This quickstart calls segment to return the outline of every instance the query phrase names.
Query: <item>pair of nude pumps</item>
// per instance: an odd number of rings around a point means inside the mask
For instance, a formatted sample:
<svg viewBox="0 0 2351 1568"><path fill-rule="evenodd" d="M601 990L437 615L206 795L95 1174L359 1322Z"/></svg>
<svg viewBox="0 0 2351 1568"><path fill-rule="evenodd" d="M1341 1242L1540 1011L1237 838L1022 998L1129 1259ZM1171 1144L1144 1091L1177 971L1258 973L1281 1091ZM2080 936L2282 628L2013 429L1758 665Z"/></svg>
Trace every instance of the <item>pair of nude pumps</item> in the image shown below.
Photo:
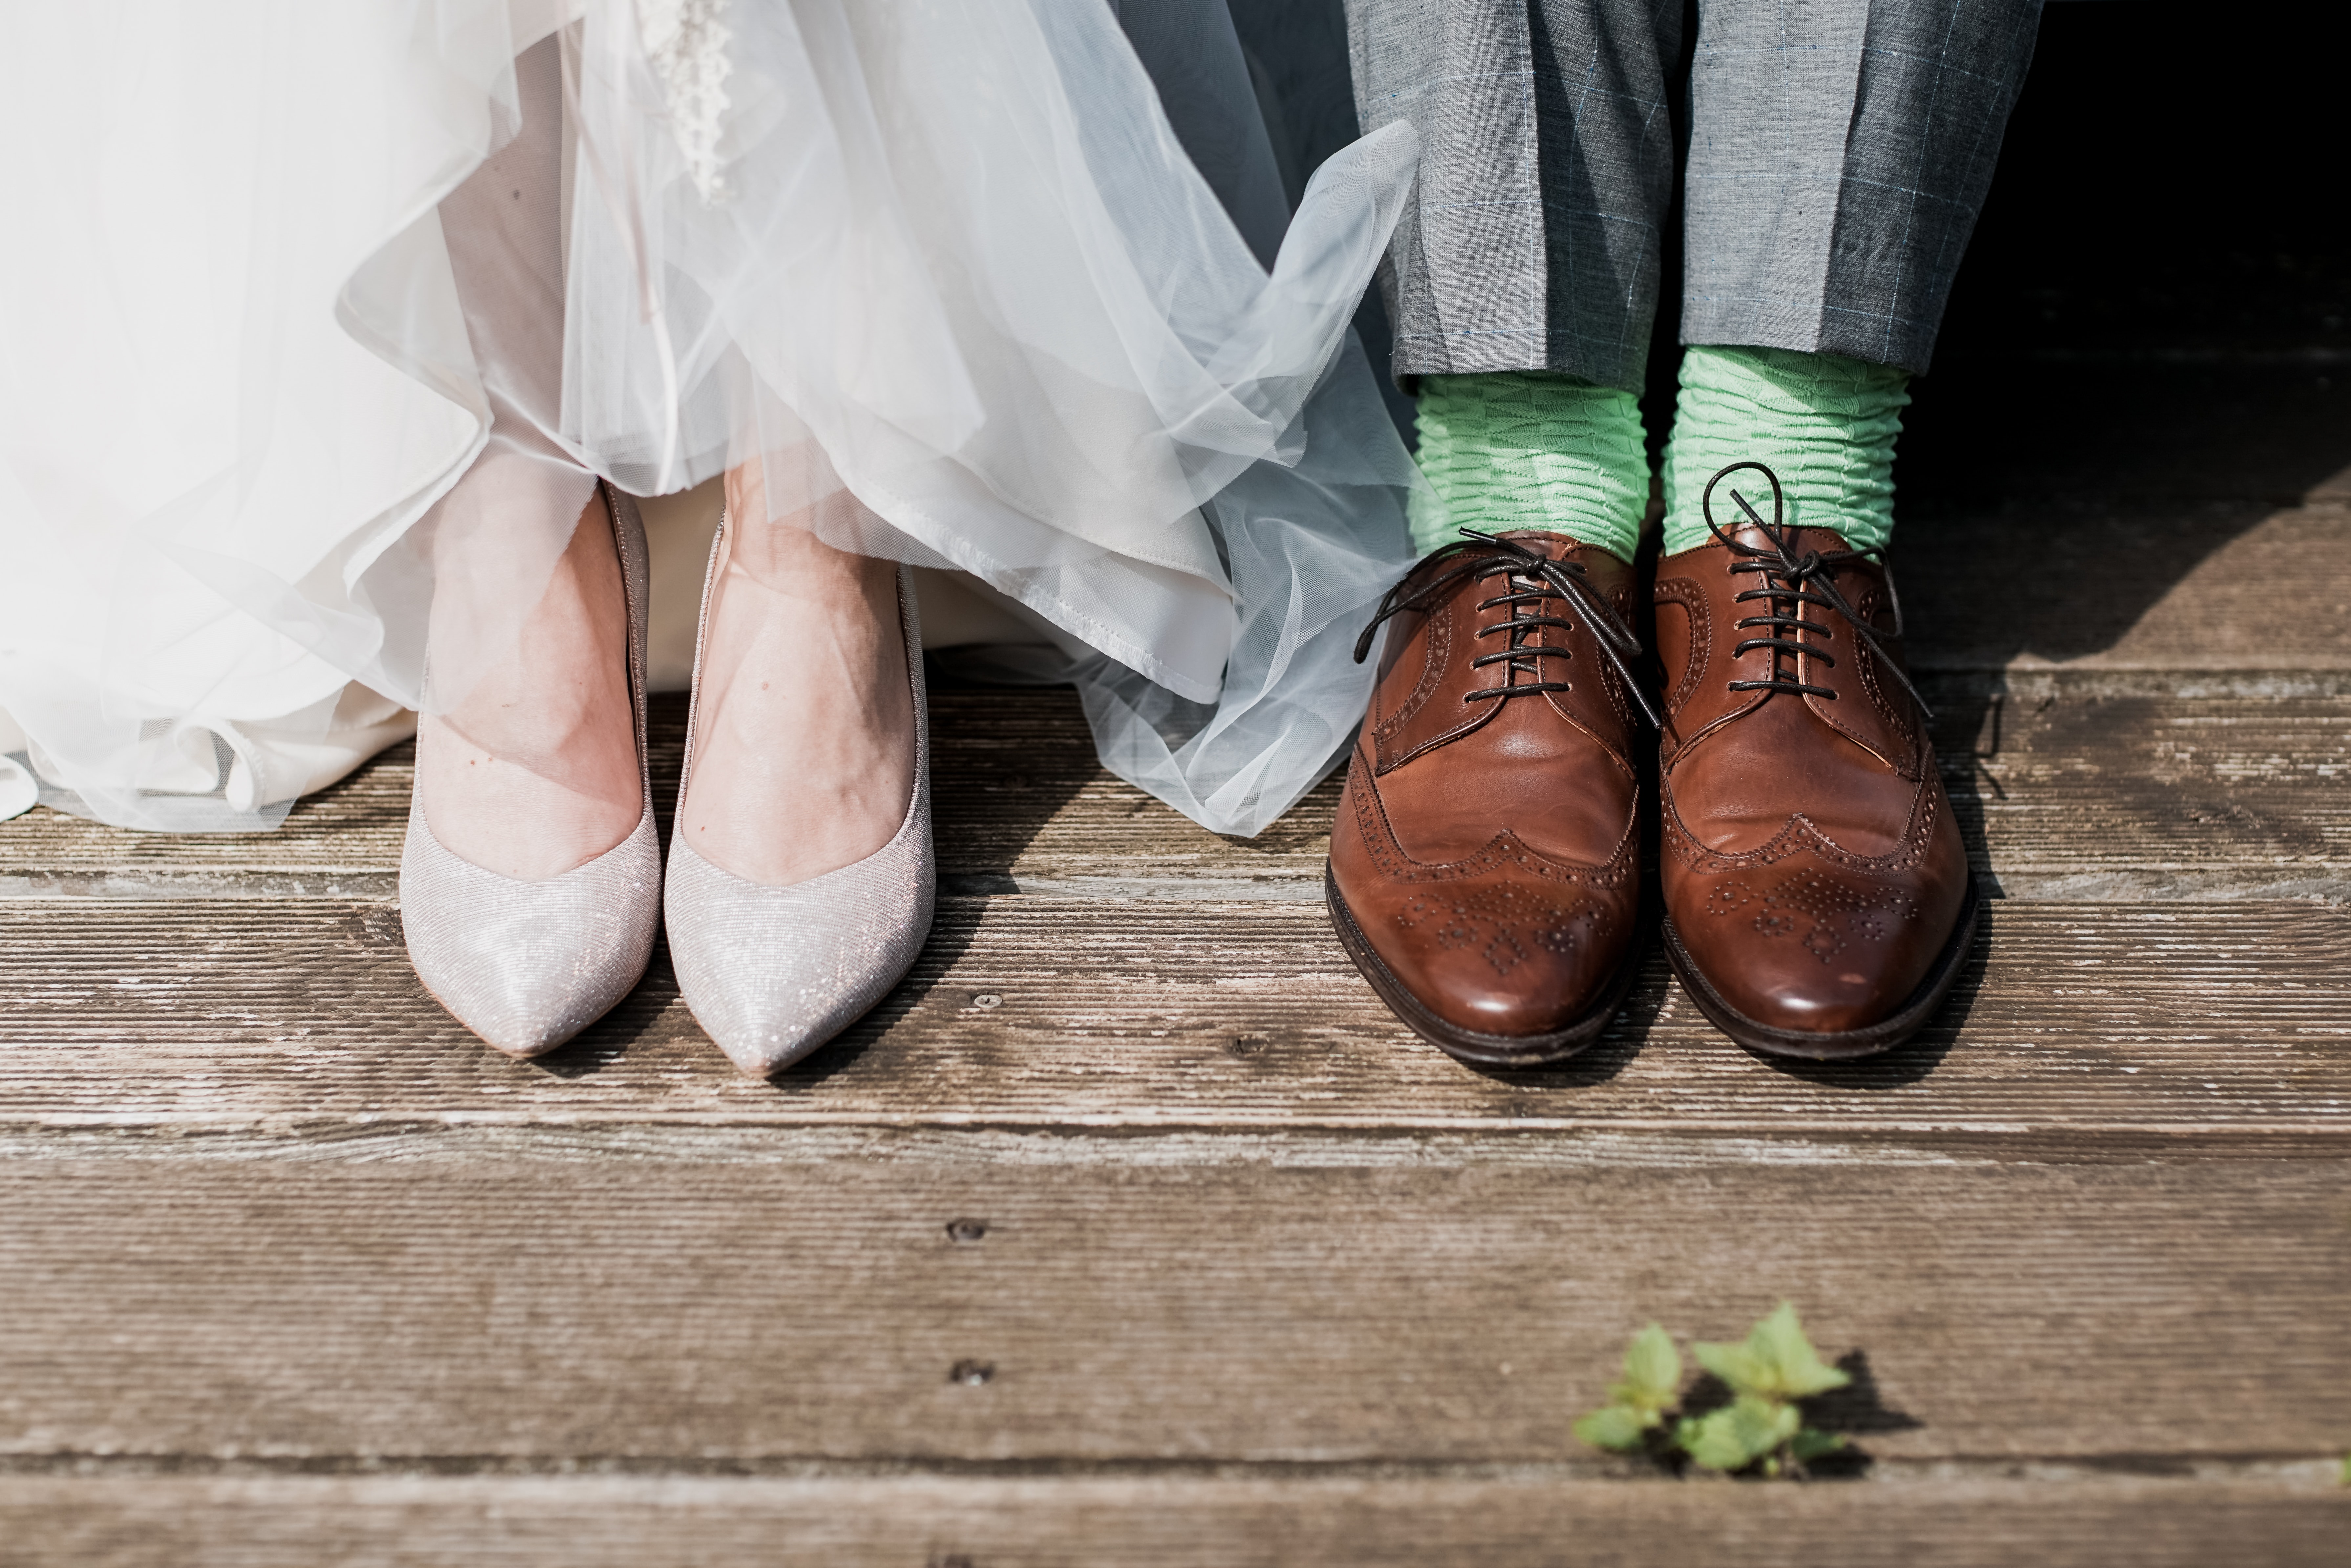
<svg viewBox="0 0 2351 1568"><path fill-rule="evenodd" d="M496 1049L523 1059L552 1050L605 1014L638 984L649 963L658 925L666 922L671 956L684 1000L703 1027L742 1071L764 1078L818 1048L872 1008L911 967L927 936L935 902L924 675L912 575L900 568L898 599L916 728L914 785L907 814L891 841L865 859L790 887L749 883L709 862L674 832L665 879L655 827L646 741L645 653L649 596L648 550L642 519L631 497L603 486L622 570L630 622L629 664L644 808L635 830L616 847L570 872L541 881L511 879L465 862L435 840L413 795L399 881L405 944L418 976L452 1015ZM691 779L693 723L690 717L684 779ZM702 632L706 635L710 582L705 579Z"/></svg>

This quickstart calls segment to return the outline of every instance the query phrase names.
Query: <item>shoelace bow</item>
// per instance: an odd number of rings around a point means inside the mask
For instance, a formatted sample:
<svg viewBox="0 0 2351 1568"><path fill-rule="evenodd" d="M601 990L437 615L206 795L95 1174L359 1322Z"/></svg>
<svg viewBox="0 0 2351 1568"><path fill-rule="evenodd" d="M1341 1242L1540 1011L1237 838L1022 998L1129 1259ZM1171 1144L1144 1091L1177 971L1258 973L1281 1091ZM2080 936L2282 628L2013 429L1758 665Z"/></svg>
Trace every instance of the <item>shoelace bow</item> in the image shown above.
<svg viewBox="0 0 2351 1568"><path fill-rule="evenodd" d="M1505 664L1505 684L1465 693L1466 702L1573 689L1569 682L1542 679L1542 657L1573 658L1571 648L1527 643L1524 636L1544 626L1573 630L1573 622L1562 616L1521 613L1557 601L1581 610L1592 635L1651 725L1660 727L1662 718L1632 667L1642 652L1638 637L1589 580L1582 562L1557 561L1520 542L1465 528L1463 540L1433 552L1430 561L1452 563L1407 592L1403 581L1387 591L1360 636L1353 656L1359 664L1366 659L1375 632L1387 619L1401 612L1423 611L1465 580L1504 576L1510 591L1479 602L1479 612L1504 607L1505 618L1478 630L1477 637L1508 632L1508 647L1472 658L1472 668ZM1515 674L1533 675L1533 680L1510 681Z"/></svg>
<svg viewBox="0 0 2351 1568"><path fill-rule="evenodd" d="M1750 460L1723 467L1709 479L1700 501L1708 530L1740 559L1729 567L1731 573L1761 573L1765 586L1738 592L1735 602L1766 599L1771 613L1737 620L1735 629L1767 628L1771 634L1740 641L1733 649L1734 658L1760 647L1773 650L1773 678L1729 682L1731 691L1761 690L1836 698L1835 690L1776 674L1780 653L1803 653L1824 666L1833 667L1835 660L1816 643L1802 641L1804 632L1818 633L1823 642L1834 638L1831 626L1804 618L1805 605L1833 610L1841 614L1910 697L1929 723L1935 716L1886 647L1880 633L1864 619L1835 585L1832 574L1842 566L1874 559L1882 569L1895 622L1892 637L1904 635L1904 620L1894 580L1881 548L1795 554L1796 528L1785 524L1782 484L1768 465ZM1769 542L1769 549L1740 542L1716 522L1711 511L1711 495L1728 476L1750 467L1761 473L1772 487L1773 515L1768 523L1740 492L1732 487L1730 497Z"/></svg>

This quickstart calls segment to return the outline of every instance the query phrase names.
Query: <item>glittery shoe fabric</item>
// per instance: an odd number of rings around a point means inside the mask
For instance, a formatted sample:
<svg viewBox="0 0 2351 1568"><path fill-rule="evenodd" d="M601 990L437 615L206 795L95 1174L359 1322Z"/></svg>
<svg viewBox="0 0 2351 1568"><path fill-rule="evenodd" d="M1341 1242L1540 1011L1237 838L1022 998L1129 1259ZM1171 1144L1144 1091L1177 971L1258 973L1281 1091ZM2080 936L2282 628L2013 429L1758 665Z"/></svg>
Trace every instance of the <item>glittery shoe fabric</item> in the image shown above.
<svg viewBox="0 0 2351 1568"><path fill-rule="evenodd" d="M413 796L399 880L402 921L411 962L428 989L455 1017L487 1042L510 1055L526 1058L554 1049L603 1015L635 987L648 965L661 908L661 862L646 759L643 652L648 600L647 550L642 522L632 499L607 487L631 621L629 652L644 809L635 830L615 848L567 873L537 882L507 877L465 862L435 840Z"/></svg>
<svg viewBox="0 0 2351 1568"><path fill-rule="evenodd" d="M865 859L795 885L770 887L739 878L700 857L679 833L673 835L665 894L667 940L681 991L699 1023L741 1071L764 1077L816 1050L873 1008L912 967L927 936L934 914L935 876L931 826L925 682L911 572L901 568L899 595L916 725L914 786L906 816L889 843Z"/></svg>
<svg viewBox="0 0 2351 1568"><path fill-rule="evenodd" d="M473 865L441 846L413 804L401 874L403 926L412 962L428 989L454 1016L495 1048L515 1057L532 1057L561 1044L608 1011L633 988L647 967L660 906L660 849L650 806L631 836L609 852L564 875L538 883L508 878Z"/></svg>

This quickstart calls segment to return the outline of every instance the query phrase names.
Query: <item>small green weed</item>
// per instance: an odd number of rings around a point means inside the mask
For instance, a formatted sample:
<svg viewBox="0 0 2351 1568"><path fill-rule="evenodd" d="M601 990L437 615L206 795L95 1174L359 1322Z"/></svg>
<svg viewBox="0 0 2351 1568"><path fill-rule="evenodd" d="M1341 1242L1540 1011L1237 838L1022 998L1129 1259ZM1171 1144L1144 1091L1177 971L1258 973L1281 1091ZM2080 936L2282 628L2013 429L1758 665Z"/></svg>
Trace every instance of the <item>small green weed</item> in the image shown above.
<svg viewBox="0 0 2351 1568"><path fill-rule="evenodd" d="M1785 1301L1756 1323L1740 1344L1695 1343L1691 1353L1733 1396L1729 1404L1694 1415L1677 1414L1683 1366L1671 1337L1654 1322L1635 1336L1625 1357L1623 1381L1611 1385L1608 1404L1573 1424L1577 1438L1612 1452L1644 1453L1670 1461L1677 1453L1701 1469L1723 1472L1755 1471L1766 1476L1802 1475L1807 1463L1844 1448L1845 1437L1810 1428L1795 1402L1848 1385L1848 1374L1823 1362L1804 1334L1792 1304Z"/></svg>

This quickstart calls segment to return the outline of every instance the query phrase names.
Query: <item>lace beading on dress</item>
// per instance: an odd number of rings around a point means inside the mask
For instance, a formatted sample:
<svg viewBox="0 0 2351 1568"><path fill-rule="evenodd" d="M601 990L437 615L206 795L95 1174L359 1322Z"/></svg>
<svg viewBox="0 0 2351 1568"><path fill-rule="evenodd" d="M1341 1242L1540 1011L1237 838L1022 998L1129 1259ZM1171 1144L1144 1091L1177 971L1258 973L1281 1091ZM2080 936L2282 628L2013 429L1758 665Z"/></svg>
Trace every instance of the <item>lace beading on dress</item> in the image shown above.
<svg viewBox="0 0 2351 1568"><path fill-rule="evenodd" d="M636 0L639 26L647 56L663 84L671 110L672 127L695 187L706 204L724 200L727 193L719 172L717 147L729 102L725 83L733 67L727 52L733 36L724 18L728 0Z"/></svg>

